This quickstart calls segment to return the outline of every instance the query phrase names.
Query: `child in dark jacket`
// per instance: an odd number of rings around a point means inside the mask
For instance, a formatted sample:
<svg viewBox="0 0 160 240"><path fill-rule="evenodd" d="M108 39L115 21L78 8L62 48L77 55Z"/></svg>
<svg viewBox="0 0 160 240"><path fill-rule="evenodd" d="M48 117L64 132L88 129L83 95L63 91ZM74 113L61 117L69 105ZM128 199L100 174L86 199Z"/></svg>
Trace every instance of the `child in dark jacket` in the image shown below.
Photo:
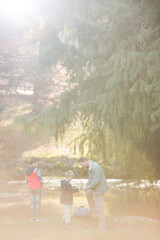
<svg viewBox="0 0 160 240"><path fill-rule="evenodd" d="M65 172L66 179L65 180L61 180L61 192L60 203L64 205L64 211L63 222L67 224L70 224L71 213L71 209L73 202L73 193L78 192L79 190L75 188L73 188L70 182L74 176L74 173L70 170Z"/></svg>

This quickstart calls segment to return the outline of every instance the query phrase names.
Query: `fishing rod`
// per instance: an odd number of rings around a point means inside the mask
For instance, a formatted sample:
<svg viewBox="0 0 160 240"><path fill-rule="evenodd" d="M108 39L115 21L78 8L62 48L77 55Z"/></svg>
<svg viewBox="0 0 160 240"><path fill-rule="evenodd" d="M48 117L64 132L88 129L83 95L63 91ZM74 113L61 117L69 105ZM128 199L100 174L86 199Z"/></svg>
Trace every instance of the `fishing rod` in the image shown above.
<svg viewBox="0 0 160 240"><path fill-rule="evenodd" d="M53 179L56 177L53 177L51 178L46 182L42 185L44 186L48 183Z"/></svg>
<svg viewBox="0 0 160 240"><path fill-rule="evenodd" d="M52 179L55 179L54 175L53 177L51 177L48 181L43 184L43 186L44 186L49 183ZM59 171L58 172L59 174Z"/></svg>
<svg viewBox="0 0 160 240"><path fill-rule="evenodd" d="M79 181L82 187L82 189L86 191L87 190L83 189L83 183L79 177L79 176L70 158L68 155L67 151L65 150L67 149L62 148L62 151L68 160L73 170L78 178ZM44 186L50 182L51 180L55 178L56 177L53 177L51 178L45 183L42 185Z"/></svg>
<svg viewBox="0 0 160 240"><path fill-rule="evenodd" d="M70 158L68 155L67 151L65 150L67 149L62 148L62 152L63 151L71 166L76 175L77 176L80 183L83 189L83 184L80 178L79 177L79 176ZM86 190L85 189L85 191L86 191Z"/></svg>

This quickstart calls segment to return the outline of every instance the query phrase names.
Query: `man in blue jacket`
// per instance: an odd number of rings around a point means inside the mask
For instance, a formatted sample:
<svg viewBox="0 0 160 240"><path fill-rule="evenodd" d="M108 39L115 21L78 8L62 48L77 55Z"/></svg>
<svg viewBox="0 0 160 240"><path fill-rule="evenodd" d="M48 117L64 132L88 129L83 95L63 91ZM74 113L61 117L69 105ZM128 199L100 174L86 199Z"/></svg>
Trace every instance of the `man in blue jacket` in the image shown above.
<svg viewBox="0 0 160 240"><path fill-rule="evenodd" d="M88 159L85 157L81 157L79 160L80 165L85 168L88 168L88 173L89 179L86 186L84 186L84 188L86 191L86 195L88 202L89 206L92 216L96 216L97 215L99 223L98 229L105 229L106 226L105 221L105 215L103 205L103 196L106 191L107 191L108 187L107 181L103 171L99 164L93 161Z"/></svg>

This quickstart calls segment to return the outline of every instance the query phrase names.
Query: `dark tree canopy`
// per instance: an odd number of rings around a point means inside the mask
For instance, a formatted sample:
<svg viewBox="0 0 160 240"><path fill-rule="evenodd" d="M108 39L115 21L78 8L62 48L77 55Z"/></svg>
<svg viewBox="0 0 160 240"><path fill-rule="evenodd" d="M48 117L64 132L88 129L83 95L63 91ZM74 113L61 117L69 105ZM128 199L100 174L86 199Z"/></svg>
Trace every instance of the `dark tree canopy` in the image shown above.
<svg viewBox="0 0 160 240"><path fill-rule="evenodd" d="M103 160L105 166L121 166L122 172L126 177L133 177L137 178L146 177L158 177L160 169L160 57L160 7L159 0L80 0L61 0L57 6L57 1L46 1L42 11L43 16L46 21L40 40L40 61L41 67L55 66L60 63L66 70L69 77L68 82L70 89L61 94L58 105L57 102L47 110L39 119L40 124L58 139L58 135L63 138L63 135L72 122L77 120L82 122L84 131L82 135L75 140L75 145L78 146L82 154L87 147L89 156L98 158Z"/></svg>

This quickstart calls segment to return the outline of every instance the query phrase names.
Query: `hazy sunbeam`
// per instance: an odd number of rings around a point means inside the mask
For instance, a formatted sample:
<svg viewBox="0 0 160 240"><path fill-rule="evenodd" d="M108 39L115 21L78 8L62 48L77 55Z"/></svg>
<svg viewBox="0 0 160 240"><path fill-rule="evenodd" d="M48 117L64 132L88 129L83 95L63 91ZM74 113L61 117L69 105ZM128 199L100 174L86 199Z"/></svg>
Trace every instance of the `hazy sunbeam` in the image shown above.
<svg viewBox="0 0 160 240"><path fill-rule="evenodd" d="M34 1L32 0L4 0L6 1L0 0L0 14L4 16L9 20L7 21L12 21L16 23L16 24L20 24L20 25L25 23L26 19L26 18L30 17L33 12L34 8Z"/></svg>

